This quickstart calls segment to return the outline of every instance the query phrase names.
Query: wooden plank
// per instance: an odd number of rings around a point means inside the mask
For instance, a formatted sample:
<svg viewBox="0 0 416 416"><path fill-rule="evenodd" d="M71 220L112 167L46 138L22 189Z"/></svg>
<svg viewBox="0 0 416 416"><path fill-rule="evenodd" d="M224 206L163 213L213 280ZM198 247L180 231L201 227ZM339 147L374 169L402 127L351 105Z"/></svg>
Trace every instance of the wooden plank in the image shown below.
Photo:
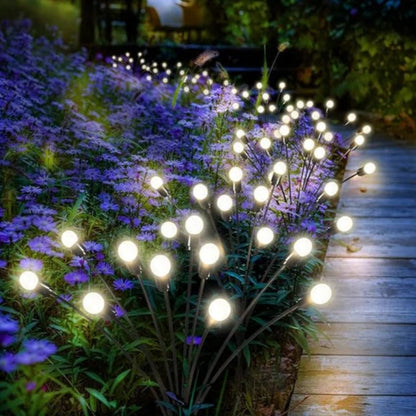
<svg viewBox="0 0 416 416"><path fill-rule="evenodd" d="M324 273L325 278L329 278L332 276L335 278L343 279L348 278L369 278L373 277L377 279L387 277L416 277L416 259L397 259L375 258L336 258L327 258L325 262Z"/></svg>
<svg viewBox="0 0 416 416"><path fill-rule="evenodd" d="M318 341L310 341L311 354L330 355L366 355L407 356L412 355L416 356L416 325L397 324L370 324L366 322L364 323L341 323L319 324L319 328L323 333Z"/></svg>
<svg viewBox="0 0 416 416"><path fill-rule="evenodd" d="M390 298L344 297L342 293L334 292L330 302L317 308L327 322L354 323L377 323L416 324L416 299L408 298Z"/></svg>
<svg viewBox="0 0 416 416"><path fill-rule="evenodd" d="M329 284L334 292L341 296L346 293L348 297L365 297L388 298L416 298L416 277L402 278L397 276L393 277L377 278L366 278L358 275L356 278L340 278L337 274L331 273L324 273L323 281Z"/></svg>
<svg viewBox="0 0 416 416"><path fill-rule="evenodd" d="M327 393L343 395L416 395L416 357L380 357L358 356L312 356L302 358L295 390L295 394L327 394Z"/></svg>
<svg viewBox="0 0 416 416"><path fill-rule="evenodd" d="M416 197L400 199L400 203L397 205L397 199L392 196L389 198L368 197L367 195L363 194L358 203L356 198L350 198L339 203L338 208L339 213L344 212L353 217L388 218L415 218Z"/></svg>
<svg viewBox="0 0 416 416"><path fill-rule="evenodd" d="M366 395L362 396L328 395L301 395L295 394L292 398L289 416L414 416L416 412L416 397L412 396L370 396Z"/></svg>

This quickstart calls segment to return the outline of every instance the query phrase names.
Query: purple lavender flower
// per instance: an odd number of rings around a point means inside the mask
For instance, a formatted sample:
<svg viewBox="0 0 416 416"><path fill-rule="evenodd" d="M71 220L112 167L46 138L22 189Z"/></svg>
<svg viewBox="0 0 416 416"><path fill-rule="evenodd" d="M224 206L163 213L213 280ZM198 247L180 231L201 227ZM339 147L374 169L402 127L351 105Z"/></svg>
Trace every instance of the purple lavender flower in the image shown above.
<svg viewBox="0 0 416 416"><path fill-rule="evenodd" d="M186 339L186 344L189 345L200 345L201 341L202 341L202 337L198 336L187 336Z"/></svg>
<svg viewBox="0 0 416 416"><path fill-rule="evenodd" d="M1 355L0 356L0 370L9 373L13 371L17 368L16 356L12 353L10 352L6 352Z"/></svg>
<svg viewBox="0 0 416 416"><path fill-rule="evenodd" d="M33 391L36 387L37 386L36 382L32 381L30 381L26 383L25 387L26 391L30 392Z"/></svg>
<svg viewBox="0 0 416 416"><path fill-rule="evenodd" d="M19 263L20 268L25 270L29 270L35 272L39 272L41 271L43 266L43 262L41 260L32 258L23 258Z"/></svg>
<svg viewBox="0 0 416 416"><path fill-rule="evenodd" d="M8 315L0 315L0 345L6 347L12 344L16 341L15 333L19 330L18 322L14 320Z"/></svg>
<svg viewBox="0 0 416 416"><path fill-rule="evenodd" d="M3 260L0 259L0 269L8 267L7 266L7 261Z"/></svg>
<svg viewBox="0 0 416 416"><path fill-rule="evenodd" d="M58 253L53 250L52 247L56 248L60 246L49 237L47 236L38 236L29 241L28 244L29 248L34 251L37 252L49 255L60 257L62 257L62 253Z"/></svg>
<svg viewBox="0 0 416 416"><path fill-rule="evenodd" d="M113 310L113 312L116 318L119 318L125 315L125 310L118 305L114 305Z"/></svg>
<svg viewBox="0 0 416 416"><path fill-rule="evenodd" d="M39 229L40 230L46 232L56 232L56 224L53 219L52 217L48 216L44 217L44 216L40 217L34 217L32 221L33 225Z"/></svg>
<svg viewBox="0 0 416 416"><path fill-rule="evenodd" d="M89 266L87 260L82 257L78 256L74 256L71 261L69 266L82 268L88 271L89 270Z"/></svg>
<svg viewBox="0 0 416 416"><path fill-rule="evenodd" d="M104 275L114 275L114 270L110 264L106 262L102 261L97 264L96 269L97 272Z"/></svg>
<svg viewBox="0 0 416 416"><path fill-rule="evenodd" d="M94 242L95 241L86 241L82 243L84 248L87 252L98 252L103 250L103 248L102 244Z"/></svg>
<svg viewBox="0 0 416 416"><path fill-rule="evenodd" d="M29 365L44 361L51 355L57 351L57 347L52 343L46 340L26 340L23 344L23 349L16 354L15 359L18 364Z"/></svg>
<svg viewBox="0 0 416 416"><path fill-rule="evenodd" d="M113 281L113 286L115 289L116 290L124 291L132 289L134 286L134 285L133 281L125 279L119 278Z"/></svg>
<svg viewBox="0 0 416 416"><path fill-rule="evenodd" d="M67 283L73 286L78 283L82 283L88 281L89 279L88 275L83 271L79 270L75 271L73 271L66 274L65 273L64 279Z"/></svg>

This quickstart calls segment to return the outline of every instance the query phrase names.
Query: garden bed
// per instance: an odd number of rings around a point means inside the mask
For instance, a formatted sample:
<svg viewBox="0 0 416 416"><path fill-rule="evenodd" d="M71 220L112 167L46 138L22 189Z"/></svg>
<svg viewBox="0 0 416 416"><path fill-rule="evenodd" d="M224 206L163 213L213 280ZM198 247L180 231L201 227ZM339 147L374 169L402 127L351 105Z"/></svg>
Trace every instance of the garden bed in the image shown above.
<svg viewBox="0 0 416 416"><path fill-rule="evenodd" d="M67 54L59 39L32 38L26 22L11 25L2 24L1 49L1 154L0 265L1 269L0 340L5 349L0 358L0 369L9 374L1 386L2 411L33 414L67 414L198 414L221 414L229 379L237 386L246 367L250 365L253 350L284 352L279 362L295 355L293 340L305 347L306 337L316 332L311 315L311 300L321 301L329 289L321 285L318 299L308 293L320 270L328 236L333 232L334 206L332 200L339 186L337 178L343 168L344 139L323 120L332 103L323 112L309 102L291 100L282 84L278 92L267 87L267 70L257 87L240 92L224 72L214 78L202 68L211 54L200 55L192 68L148 61L141 53L110 57L107 64L93 64L81 53ZM273 333L285 334L277 340Z"/></svg>

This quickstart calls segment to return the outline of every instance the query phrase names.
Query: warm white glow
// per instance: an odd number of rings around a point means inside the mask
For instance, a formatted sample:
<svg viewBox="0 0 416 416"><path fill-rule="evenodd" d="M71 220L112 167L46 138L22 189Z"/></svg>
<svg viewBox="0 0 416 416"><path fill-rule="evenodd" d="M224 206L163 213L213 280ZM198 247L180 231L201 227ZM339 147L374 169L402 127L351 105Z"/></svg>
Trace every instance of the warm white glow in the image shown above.
<svg viewBox="0 0 416 416"><path fill-rule="evenodd" d="M315 112L314 110L311 114L311 118L315 121L319 119L320 119L320 114L319 112L315 110Z"/></svg>
<svg viewBox="0 0 416 416"><path fill-rule="evenodd" d="M316 130L321 133L325 131L327 127L325 122L321 121L319 122L318 122L316 126Z"/></svg>
<svg viewBox="0 0 416 416"><path fill-rule="evenodd" d="M310 138L306 138L303 142L302 147L303 145L304 150L309 151L313 150L315 146L315 142L314 140Z"/></svg>
<svg viewBox="0 0 416 416"><path fill-rule="evenodd" d="M279 132L283 138L284 137L285 137L289 135L290 133L290 128L289 126L285 124L285 125L280 126L279 128Z"/></svg>
<svg viewBox="0 0 416 416"><path fill-rule="evenodd" d="M266 150L270 148L272 143L270 139L266 137L264 137L260 140L260 144L261 148Z"/></svg>
<svg viewBox="0 0 416 416"><path fill-rule="evenodd" d="M33 291L37 287L39 283L39 279L36 273L35 273L31 271L25 271L23 272L22 272L19 278L19 283L23 289L30 291Z"/></svg>
<svg viewBox="0 0 416 416"><path fill-rule="evenodd" d="M306 103L306 107L308 108L312 108L314 106L314 102L312 100L308 100Z"/></svg>
<svg viewBox="0 0 416 416"><path fill-rule="evenodd" d="M341 232L347 232L351 229L353 225L353 221L351 217L347 216L342 216L336 221L336 225L337 229Z"/></svg>
<svg viewBox="0 0 416 416"><path fill-rule="evenodd" d="M333 140L334 136L332 132L327 131L326 133L325 131L324 137L323 135L325 141L330 142Z"/></svg>
<svg viewBox="0 0 416 416"><path fill-rule="evenodd" d="M231 312L231 306L229 302L225 299L223 298L215 298L209 305L208 312L209 316L212 320L217 322L221 322L225 320L230 316Z"/></svg>
<svg viewBox="0 0 416 416"><path fill-rule="evenodd" d="M291 117L289 115L285 114L286 115L283 115L281 119L283 123L287 124L291 122Z"/></svg>
<svg viewBox="0 0 416 416"><path fill-rule="evenodd" d="M134 241L130 240L123 240L119 245L117 250L118 254L119 257L125 262L133 262L138 256L138 247Z"/></svg>
<svg viewBox="0 0 416 416"><path fill-rule="evenodd" d="M234 86L231 90L231 93L234 95L236 95L238 91Z"/></svg>
<svg viewBox="0 0 416 416"><path fill-rule="evenodd" d="M229 85L229 81L228 80L224 80L223 84L224 86L228 86Z"/></svg>
<svg viewBox="0 0 416 416"><path fill-rule="evenodd" d="M337 182L333 181L328 181L324 187L324 193L329 196L331 197L337 194L339 190L339 186Z"/></svg>
<svg viewBox="0 0 416 416"><path fill-rule="evenodd" d="M174 223L170 221L165 221L165 222L161 224L160 230L163 237L170 239L174 238L177 234L178 232L178 228L175 223Z"/></svg>
<svg viewBox="0 0 416 416"><path fill-rule="evenodd" d="M194 215L189 216L185 222L185 228L189 235L197 235L201 233L204 227L204 222L202 218L198 215L196 214L192 214Z"/></svg>
<svg viewBox="0 0 416 416"><path fill-rule="evenodd" d="M332 295L332 291L330 287L326 284L322 283L318 283L320 284L317 284L311 289L310 294L310 300L314 303L320 305L327 303L330 299Z"/></svg>
<svg viewBox="0 0 416 416"><path fill-rule="evenodd" d="M82 301L83 308L90 314L94 315L99 314L104 310L105 304L104 298L99 293L95 292L88 292L84 297Z"/></svg>
<svg viewBox="0 0 416 416"><path fill-rule="evenodd" d="M314 157L318 160L320 160L324 158L326 154L326 152L324 148L320 146L314 150Z"/></svg>
<svg viewBox="0 0 416 416"><path fill-rule="evenodd" d="M286 88L286 83L282 81L280 82L279 82L278 87L280 90L284 90L282 89Z"/></svg>
<svg viewBox="0 0 416 416"><path fill-rule="evenodd" d="M283 100L284 102L288 102L291 98L290 94L284 94L283 96Z"/></svg>
<svg viewBox="0 0 416 416"><path fill-rule="evenodd" d="M256 88L258 89L262 89L262 87L263 87L261 82L257 82L256 84Z"/></svg>
<svg viewBox="0 0 416 416"><path fill-rule="evenodd" d="M372 162L368 162L364 165L363 169L366 175L367 174L373 174L376 170L376 165Z"/></svg>
<svg viewBox="0 0 416 416"><path fill-rule="evenodd" d="M245 132L243 129L238 129L236 132L237 139L238 137L239 139L245 136L246 133Z"/></svg>
<svg viewBox="0 0 416 416"><path fill-rule="evenodd" d="M273 113L274 112L275 112L277 108L276 107L274 104L270 104L268 108L269 108L269 111Z"/></svg>
<svg viewBox="0 0 416 416"><path fill-rule="evenodd" d="M257 112L260 114L264 113L265 109L263 105L259 105L257 108Z"/></svg>
<svg viewBox="0 0 416 416"><path fill-rule="evenodd" d="M361 146L365 141L365 140L364 136L359 134L360 135L355 136L354 141L354 142L357 146Z"/></svg>
<svg viewBox="0 0 416 416"><path fill-rule="evenodd" d="M298 256L303 257L308 256L311 252L313 247L312 243L310 239L305 237L302 237L297 240L294 244L294 250Z"/></svg>
<svg viewBox="0 0 416 416"><path fill-rule="evenodd" d="M304 101L300 100L299 99L296 103L296 107L299 109L303 109L305 106L305 105Z"/></svg>
<svg viewBox="0 0 416 416"><path fill-rule="evenodd" d="M243 177L243 173L242 169L236 166L233 166L229 171L228 175L231 181L236 182L240 182Z"/></svg>
<svg viewBox="0 0 416 416"><path fill-rule="evenodd" d="M208 76L208 72L209 71L205 70L202 72L202 76L207 77Z"/></svg>
<svg viewBox="0 0 416 416"><path fill-rule="evenodd" d="M272 229L266 226L264 227L259 228L256 234L256 238L258 243L263 246L269 245L273 240L274 238L274 233Z"/></svg>
<svg viewBox="0 0 416 416"><path fill-rule="evenodd" d="M177 62L176 66L179 68L182 67L182 63L181 62Z"/></svg>
<svg viewBox="0 0 416 416"><path fill-rule="evenodd" d="M235 101L232 105L232 107L234 110L238 110L240 107L240 105L236 102Z"/></svg>
<svg viewBox="0 0 416 416"><path fill-rule="evenodd" d="M160 189L163 185L163 180L160 176L154 175L150 180L150 184L152 188L156 190Z"/></svg>
<svg viewBox="0 0 416 416"><path fill-rule="evenodd" d="M325 105L326 107L326 108L330 109L334 108L335 104L333 100L332 99L328 99L330 100L327 100Z"/></svg>
<svg viewBox="0 0 416 416"><path fill-rule="evenodd" d="M233 206L233 199L228 195L225 194L218 197L216 202L217 206L222 212L226 212L231 210Z"/></svg>
<svg viewBox="0 0 416 416"><path fill-rule="evenodd" d="M245 150L245 146L242 142L238 141L235 141L233 144L233 151L238 154L240 154Z"/></svg>
<svg viewBox="0 0 416 416"><path fill-rule="evenodd" d="M249 94L250 95L248 91L246 91L246 90L242 92L242 97L246 99L249 98Z"/></svg>
<svg viewBox="0 0 416 416"><path fill-rule="evenodd" d="M299 118L299 112L295 110L293 111L292 111L290 115L292 119L296 120L297 119Z"/></svg>
<svg viewBox="0 0 416 416"><path fill-rule="evenodd" d="M294 110L294 106L290 104L290 106L289 104L286 108L286 111L289 113L293 111Z"/></svg>
<svg viewBox="0 0 416 416"><path fill-rule="evenodd" d="M362 129L362 131L364 134L368 134L371 133L372 129L373 128L369 125L364 125Z"/></svg>
<svg viewBox="0 0 416 416"><path fill-rule="evenodd" d="M185 86L184 88L184 92L186 93L189 93L190 89L189 86Z"/></svg>
<svg viewBox="0 0 416 416"><path fill-rule="evenodd" d="M270 97L269 93L266 92L262 94L262 99L267 102L270 98Z"/></svg>
<svg viewBox="0 0 416 416"><path fill-rule="evenodd" d="M257 186L254 190L254 197L255 201L259 203L263 203L267 201L269 197L269 191L265 186L261 185L259 186Z"/></svg>
<svg viewBox="0 0 416 416"><path fill-rule="evenodd" d="M157 277L160 278L164 278L168 276L171 271L172 265L170 260L167 256L162 254L158 254L153 257L150 262L150 269L153 274Z"/></svg>
<svg viewBox="0 0 416 416"><path fill-rule="evenodd" d="M283 175L285 174L287 170L287 166L285 162L281 161L277 161L273 166L273 172L279 175Z"/></svg>
<svg viewBox="0 0 416 416"><path fill-rule="evenodd" d="M78 239L79 239L77 234L72 230L65 230L61 235L61 241L64 246L68 248L72 248L76 243L77 245Z"/></svg>
<svg viewBox="0 0 416 416"><path fill-rule="evenodd" d="M355 113L349 113L347 116L347 121L351 123L356 121L357 117Z"/></svg>
<svg viewBox="0 0 416 416"><path fill-rule="evenodd" d="M204 95L208 96L209 94L209 90L208 89L204 89L203 92Z"/></svg>
<svg viewBox="0 0 416 416"><path fill-rule="evenodd" d="M220 258L221 254L220 248L216 244L212 243L206 243L200 248L199 252L199 256L200 260L203 264L207 266L211 266L218 262Z"/></svg>
<svg viewBox="0 0 416 416"><path fill-rule="evenodd" d="M195 199L199 200L197 201L202 201L206 199L208 196L209 192L207 187L205 184L199 183L200 184L196 184L192 189L192 193Z"/></svg>

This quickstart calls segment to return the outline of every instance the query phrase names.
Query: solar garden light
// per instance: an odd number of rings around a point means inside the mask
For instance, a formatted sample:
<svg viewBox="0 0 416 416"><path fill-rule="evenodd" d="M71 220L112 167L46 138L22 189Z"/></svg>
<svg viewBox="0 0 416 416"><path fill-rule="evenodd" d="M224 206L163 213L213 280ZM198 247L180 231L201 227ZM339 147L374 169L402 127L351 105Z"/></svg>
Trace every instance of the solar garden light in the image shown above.
<svg viewBox="0 0 416 416"><path fill-rule="evenodd" d="M72 229L67 229L62 232L60 237L61 241L62 244L67 248L71 250L78 251L80 255L81 254L84 255L86 254L85 250L81 244L79 242L79 235Z"/></svg>
<svg viewBox="0 0 416 416"><path fill-rule="evenodd" d="M367 162L361 167L353 174L348 177L342 181L343 183L348 181L356 176L360 176L369 175L373 174L376 170L376 165L372 162Z"/></svg>
<svg viewBox="0 0 416 416"><path fill-rule="evenodd" d="M150 182L150 186L155 190L162 196L165 197L169 197L170 195L168 191L164 185L164 181L163 180L160 176L156 175L155 175L151 177Z"/></svg>

